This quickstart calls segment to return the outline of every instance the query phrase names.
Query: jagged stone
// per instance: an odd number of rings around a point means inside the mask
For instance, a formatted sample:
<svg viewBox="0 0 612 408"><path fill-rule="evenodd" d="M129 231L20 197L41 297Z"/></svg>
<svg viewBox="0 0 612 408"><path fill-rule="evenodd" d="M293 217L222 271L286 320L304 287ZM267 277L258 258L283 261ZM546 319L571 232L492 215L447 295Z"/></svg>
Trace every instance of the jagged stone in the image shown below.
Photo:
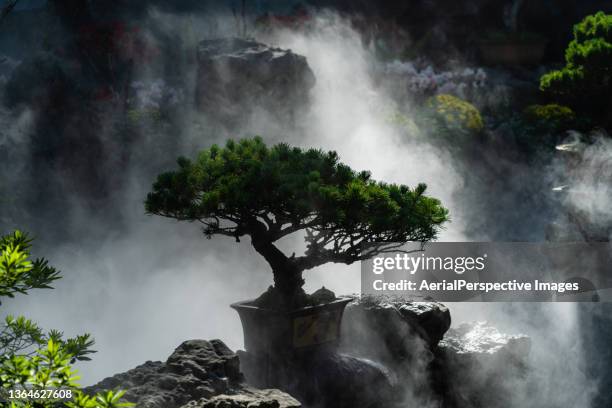
<svg viewBox="0 0 612 408"><path fill-rule="evenodd" d="M419 301L410 301L387 296L358 296L347 306L342 325L341 351L378 362L391 372L399 385L398 390L394 394L397 403L403 398L403 393L411 390L413 398L428 398L433 395L430 382L430 367L435 357L433 351L437 346L438 341L450 325L450 313L444 305L435 302Z"/></svg>
<svg viewBox="0 0 612 408"><path fill-rule="evenodd" d="M199 45L196 102L199 109L227 122L243 119L255 109L260 109L276 115L291 114L308 100L308 94L315 81L314 76L305 58L288 50L271 47L255 41L237 38L203 40Z"/></svg>
<svg viewBox="0 0 612 408"><path fill-rule="evenodd" d="M274 389L265 389L261 390L247 387L241 390L240 394L230 395L220 395L207 399L201 399L197 401L192 401L181 408L299 408L302 406L300 402L284 392Z"/></svg>
<svg viewBox="0 0 612 408"><path fill-rule="evenodd" d="M279 403L278 407L299 407L299 405L281 405L289 401L295 401L288 395L276 390L259 390L246 386L243 381L238 356L234 353L221 340L190 340L182 343L165 362L147 362L129 371L107 378L85 390L88 394L118 388L126 391L125 400L136 403L138 408L173 408L182 406L192 401L213 401L205 407L241 407L242 405L223 405L224 398L228 400L242 401L250 399L259 405L244 405L250 407L267 407L275 401ZM224 396L215 399L219 394Z"/></svg>
<svg viewBox="0 0 612 408"><path fill-rule="evenodd" d="M342 337L345 341L343 346L359 347L359 343L363 343L369 350L372 343L381 343L394 357L400 359L410 354L415 341L418 337L430 347L435 347L448 329L451 322L450 313L447 307L440 303L421 301L408 301L387 296L362 296L356 298L346 306L342 326Z"/></svg>
<svg viewBox="0 0 612 408"><path fill-rule="evenodd" d="M456 328L450 329L439 345L442 350L447 354L452 355L459 359L479 359L507 357L522 359L529 353L530 347L530 341L528 336L524 335L510 335L499 332L499 330L485 322L475 322L473 323L465 323Z"/></svg>
<svg viewBox="0 0 612 408"><path fill-rule="evenodd" d="M530 337L523 335L506 335L484 322L465 323L457 328L449 330L444 339L440 342L433 367L433 380L449 407L502 407L510 401L517 385L526 380L527 368L527 359L531 346Z"/></svg>
<svg viewBox="0 0 612 408"><path fill-rule="evenodd" d="M388 408L397 385L397 379L393 373L380 363L366 359L332 352L320 352L312 351L292 356L281 355L274 357L257 356L246 352L239 352L247 382L260 387L274 387L286 391L295 396L308 406L343 408Z"/></svg>

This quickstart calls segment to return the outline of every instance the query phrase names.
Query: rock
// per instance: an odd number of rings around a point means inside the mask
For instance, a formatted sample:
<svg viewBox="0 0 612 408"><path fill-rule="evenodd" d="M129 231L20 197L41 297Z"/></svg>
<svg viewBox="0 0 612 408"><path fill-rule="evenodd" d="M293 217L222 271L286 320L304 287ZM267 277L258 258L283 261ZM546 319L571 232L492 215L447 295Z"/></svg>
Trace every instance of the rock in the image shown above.
<svg viewBox="0 0 612 408"><path fill-rule="evenodd" d="M436 346L450 326L451 321L449 309L441 303L421 301L407 301L402 299L385 296L362 296L355 298L345 309L342 327L342 337L345 342L355 343L355 339L362 339L369 349L372 342L378 343L382 342L395 358L401 358L409 353L418 337L431 348Z"/></svg>
<svg viewBox="0 0 612 408"><path fill-rule="evenodd" d="M261 390L248 387L242 390L240 394L234 395L220 395L207 399L201 399L197 401L192 401L181 408L301 408L301 403L286 393L273 389L265 389Z"/></svg>
<svg viewBox="0 0 612 408"><path fill-rule="evenodd" d="M528 336L524 335L511 335L503 334L497 329L489 325L485 322L477 322L473 323L466 323L456 328L449 330L445 337L439 345L444 352L453 356L458 359L476 360L483 361L490 358L496 359L503 358L511 358L520 360L528 355L530 348L530 340Z"/></svg>
<svg viewBox="0 0 612 408"><path fill-rule="evenodd" d="M305 58L290 51L271 47L255 41L237 38L203 40L198 46L198 65L196 103L199 109L229 123L246 117L256 109L261 109L278 116L291 114L308 100L308 94L315 81L314 76Z"/></svg>
<svg viewBox="0 0 612 408"><path fill-rule="evenodd" d="M400 399L419 400L432 402L431 398L433 386L430 379L430 367L434 360L434 352L438 342L450 325L450 311L441 303L421 301L415 302L384 296L362 296L356 298L347 306L342 324L341 343L341 351L378 362L388 368L403 386L395 395ZM410 397L402 395L406 393L413 393Z"/></svg>
<svg viewBox="0 0 612 408"><path fill-rule="evenodd" d="M527 359L531 346L529 337L522 335L511 335L503 334L485 322L476 322L462 325L449 331L439 345L433 370L433 381L449 406L492 407L504 406L503 403L511 400L518 383L526 381L527 367Z"/></svg>
<svg viewBox="0 0 612 408"><path fill-rule="evenodd" d="M341 354L332 353L316 358L308 359L304 366L302 387L309 383L306 388L312 395L304 400L327 407L342 408L385 408L389 407L394 395L394 390L397 385L397 381L394 375L385 367L381 364L370 360Z"/></svg>
<svg viewBox="0 0 612 408"><path fill-rule="evenodd" d="M435 302L407 302L403 304L396 304L402 317L408 321L412 322L413 325L422 329L425 334L425 338L430 346L435 346L443 338L444 334L449 328L451 323L451 319L449 309L443 304Z"/></svg>
<svg viewBox="0 0 612 408"><path fill-rule="evenodd" d="M268 407L263 403L273 401L278 396L278 403L294 400L288 395L276 390L258 390L246 387L243 381L238 356L234 353L220 340L190 340L183 343L175 350L165 362L148 362L128 371L103 380L97 384L85 389L88 394L117 388L126 390L125 400L136 403L138 408L171 408L183 406L191 401L209 400L219 402L205 407L230 407L243 405L223 405L220 399L213 400L215 396L224 395L239 400L241 395L262 403L252 407ZM278 407L292 407L300 405L278 405Z"/></svg>
<svg viewBox="0 0 612 408"><path fill-rule="evenodd" d="M337 299L335 294L332 290L326 289L323 285L323 287L317 290L310 295L310 299L313 304L323 304L332 302Z"/></svg>
<svg viewBox="0 0 612 408"><path fill-rule="evenodd" d="M331 352L311 352L290 356L281 356L277 359L267 359L245 352L239 352L246 379L249 383L262 387L272 387L281 389L297 397L308 406L343 408L362 408L388 407L397 385L397 381L393 373L381 364L370 360Z"/></svg>

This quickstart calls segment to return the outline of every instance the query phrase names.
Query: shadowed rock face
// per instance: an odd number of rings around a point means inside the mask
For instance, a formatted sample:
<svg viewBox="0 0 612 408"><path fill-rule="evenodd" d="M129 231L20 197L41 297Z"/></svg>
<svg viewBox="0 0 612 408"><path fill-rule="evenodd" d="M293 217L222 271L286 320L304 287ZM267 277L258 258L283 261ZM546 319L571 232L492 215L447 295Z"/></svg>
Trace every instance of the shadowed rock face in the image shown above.
<svg viewBox="0 0 612 408"><path fill-rule="evenodd" d="M198 50L198 68L196 102L200 110L228 123L243 120L256 109L270 113L275 116L282 117L293 115L295 110L307 102L309 90L314 86L315 78L305 58L290 51L271 47L255 41L236 38L227 38L201 41Z"/></svg>
<svg viewBox="0 0 612 408"><path fill-rule="evenodd" d="M220 395L207 399L203 399L196 401L192 401L181 408L298 408L302 405L296 400L285 393L274 389L268 389L260 390L248 387L242 390L240 394L234 395Z"/></svg>
<svg viewBox="0 0 612 408"><path fill-rule="evenodd" d="M530 341L528 337L524 335L509 335L501 333L495 328L489 325L485 322L474 322L476 323L463 324L456 328L450 329L440 344L440 348L448 354L452 354L459 359L472 359L484 361L483 359L492 358L499 358L502 354L510 358L516 358L521 359L529 353L530 345Z"/></svg>
<svg viewBox="0 0 612 408"><path fill-rule="evenodd" d="M505 407L512 399L512 390L515 385L526 380L527 360L530 350L530 339L523 335L507 335L483 322L465 324L450 330L450 313L447 307L437 302L409 301L383 296L363 296L355 299L346 308L342 324L342 351L379 362L389 369L401 385L396 393L398 404L402 401L429 401L447 408ZM404 395L401 391L409 391Z"/></svg>
<svg viewBox="0 0 612 408"><path fill-rule="evenodd" d="M276 387L298 397L307 407L328 408L389 408L398 385L395 376L383 365L371 360L328 351L318 352L314 351L293 355L280 355L268 358L238 351L247 381L252 384L263 387Z"/></svg>
<svg viewBox="0 0 612 408"><path fill-rule="evenodd" d="M523 335L507 335L482 322L465 324L447 331L451 316L445 306L434 302L407 302L396 299L363 297L354 299L343 322L343 351L352 350L354 356L328 351L314 351L289 355L280 354L274 358L239 352L240 358L219 340L192 340L182 343L165 362L147 362L133 369L106 379L84 391L90 393L113 389L126 389L126 400L136 403L139 408L300 408L303 401L306 407L329 408L386 408L404 406L410 401L428 401L448 408L504 407L504 403L512 400L515 386L526 379L530 339ZM299 397L299 401L285 392ZM433 341L443 335L443 340Z"/></svg>
<svg viewBox="0 0 612 408"><path fill-rule="evenodd" d="M450 407L502 407L507 405L516 390L516 385L526 381L527 361L531 346L530 338L524 335L511 335L503 334L485 322L463 324L457 328L449 330L444 339L440 342L433 368L433 375L440 392Z"/></svg>
<svg viewBox="0 0 612 408"><path fill-rule="evenodd" d="M435 357L434 352L439 341L450 326L450 313L447 307L440 303L419 301L415 302L388 296L361 296L354 299L346 308L342 324L341 351L382 363L396 379L399 386L395 390L393 398L400 406L411 403L407 401L430 401L438 397L431 382L431 368Z"/></svg>
<svg viewBox="0 0 612 408"><path fill-rule="evenodd" d="M137 408L173 408L182 406L192 401L198 403L189 407L222 407L226 408L241 407L271 407L285 408L300 407L299 403L288 395L278 390L259 390L245 386L240 369L238 357L221 340L190 340L181 344L165 362L148 362L128 371L103 380L99 383L84 390L89 393L118 388L126 390L125 399L137 403ZM243 405L244 401L249 401L255 405ZM220 401L231 401L224 404Z"/></svg>
<svg viewBox="0 0 612 408"><path fill-rule="evenodd" d="M412 342L423 342L430 348L435 347L449 328L451 323L450 312L446 306L436 302L410 301L384 296L361 296L354 299L345 309L342 327L342 336L345 348L361 348L362 344L366 349L372 351L371 343L381 343L393 356L395 360L400 359L413 349Z"/></svg>

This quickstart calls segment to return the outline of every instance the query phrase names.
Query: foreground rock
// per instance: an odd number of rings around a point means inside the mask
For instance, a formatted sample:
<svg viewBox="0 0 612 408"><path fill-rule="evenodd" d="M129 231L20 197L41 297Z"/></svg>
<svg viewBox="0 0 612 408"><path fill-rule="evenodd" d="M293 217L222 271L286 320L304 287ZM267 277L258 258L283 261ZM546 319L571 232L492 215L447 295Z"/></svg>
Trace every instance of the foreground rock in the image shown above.
<svg viewBox="0 0 612 408"><path fill-rule="evenodd" d="M485 322L476 322L472 323L466 323L449 331L440 345L441 350L445 353L465 362L478 362L483 363L491 360L502 359L511 359L514 361L520 361L529 353L530 347L530 341L528 337L524 335L510 335L499 332L499 330L489 325Z"/></svg>
<svg viewBox="0 0 612 408"><path fill-rule="evenodd" d="M450 326L451 318L447 307L437 302L417 301L408 301L397 297L381 296L360 296L347 305L341 327L342 333L341 351L378 362L388 369L400 385L393 393L393 400L401 406L404 401L418 401L426 406L438 400L430 377L431 367L435 357L434 352L438 343Z"/></svg>
<svg viewBox="0 0 612 408"><path fill-rule="evenodd" d="M518 384L525 381L527 370L527 359L532 344L528 336L522 335L511 335L503 334L485 322L477 322L462 325L455 329L451 329L439 344L433 369L433 382L450 407L498 407L507 406L517 388Z"/></svg>
<svg viewBox="0 0 612 408"><path fill-rule="evenodd" d="M272 407L287 408L300 407L299 403L288 395L278 390L259 390L246 386L243 381L238 356L234 353L220 340L190 340L181 344L165 362L148 362L128 371L103 380L99 383L87 388L84 392L91 393L118 388L126 391L125 400L136 403L138 408L171 408L180 407L193 401L197 401L197 407L218 407L229 408L247 406L251 408L259 407L264 408ZM241 405L245 401L251 401L246 405Z"/></svg>
<svg viewBox="0 0 612 408"><path fill-rule="evenodd" d="M446 408L502 408L515 399L515 393L524 387L528 372L527 359L530 348L530 339L522 335L506 335L483 322L467 324L448 330L441 341L431 341L440 337L451 322L446 306L430 302L409 302L385 298L356 298L348 309L343 324L342 352L335 352L332 347L318 351L297 351L288 355L276 350L270 355L255 355L245 352L234 353L219 340L190 340L180 345L165 362L148 362L124 373L108 378L85 390L89 393L119 388L127 391L125 398L143 408L298 408L302 406L324 408L386 408L412 406L442 406ZM346 349L353 350L349 356Z"/></svg>
<svg viewBox="0 0 612 408"><path fill-rule="evenodd" d="M281 389L297 397L309 407L350 408L388 408L397 386L396 377L381 364L367 359L331 352L309 353L290 356L274 355L269 358L258 356L245 352L239 352L241 363L248 382L261 387L273 387Z"/></svg>
<svg viewBox="0 0 612 408"><path fill-rule="evenodd" d="M267 389L261 390L247 387L242 389L240 394L230 395L225 394L216 396L209 399L204 398L197 401L192 401L181 408L298 408L302 405L296 400L287 394L278 390L272 389Z"/></svg>
<svg viewBox="0 0 612 408"><path fill-rule="evenodd" d="M346 307L342 324L342 337L346 342L342 345L346 348L360 349L364 347L370 351L372 343L380 343L393 355L394 359L406 357L406 351L411 349L414 344L423 342L430 348L435 347L449 328L451 323L450 313L447 307L440 303L421 301L407 301L403 299L386 296L365 296L357 297Z"/></svg>
<svg viewBox="0 0 612 408"><path fill-rule="evenodd" d="M398 406L441 406L448 408L507 407L518 384L525 384L527 371L527 359L530 349L530 340L527 336L502 334L495 328L485 323L470 323L449 330L451 322L449 308L437 302L417 301L407 301L399 298L363 296L356 298L347 306L342 324L342 351L378 362L391 371L400 385L394 392Z"/></svg>
<svg viewBox="0 0 612 408"><path fill-rule="evenodd" d="M290 51L271 47L255 41L237 38L204 40L199 45L196 102L199 109L229 123L246 117L250 114L255 113L254 109L259 109L280 116L287 114L291 115L308 100L308 94L315 82L314 76L305 58Z"/></svg>

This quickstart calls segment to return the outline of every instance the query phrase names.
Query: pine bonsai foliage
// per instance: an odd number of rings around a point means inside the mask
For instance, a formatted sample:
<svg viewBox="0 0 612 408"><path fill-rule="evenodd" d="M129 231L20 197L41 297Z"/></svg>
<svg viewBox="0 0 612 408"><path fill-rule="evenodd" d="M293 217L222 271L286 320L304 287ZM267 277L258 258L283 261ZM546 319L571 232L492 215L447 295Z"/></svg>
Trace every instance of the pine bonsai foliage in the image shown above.
<svg viewBox="0 0 612 408"><path fill-rule="evenodd" d="M268 261L274 274L275 287L286 299L302 293L302 272L329 262L349 264L397 248L407 241L426 241L434 239L442 225L448 218L448 213L438 200L425 195L426 186L422 183L413 189L403 185L390 184L373 181L367 171L357 172L340 162L336 153L312 149L307 150L281 143L269 148L259 137L236 142L229 140L225 147L214 146L201 152L194 162L183 157L178 160L179 169L159 175L146 201L146 212L180 220L201 222L205 236L223 235L239 239L248 234L254 249ZM274 243L287 235L304 230L307 249L302 256L285 255Z"/></svg>

